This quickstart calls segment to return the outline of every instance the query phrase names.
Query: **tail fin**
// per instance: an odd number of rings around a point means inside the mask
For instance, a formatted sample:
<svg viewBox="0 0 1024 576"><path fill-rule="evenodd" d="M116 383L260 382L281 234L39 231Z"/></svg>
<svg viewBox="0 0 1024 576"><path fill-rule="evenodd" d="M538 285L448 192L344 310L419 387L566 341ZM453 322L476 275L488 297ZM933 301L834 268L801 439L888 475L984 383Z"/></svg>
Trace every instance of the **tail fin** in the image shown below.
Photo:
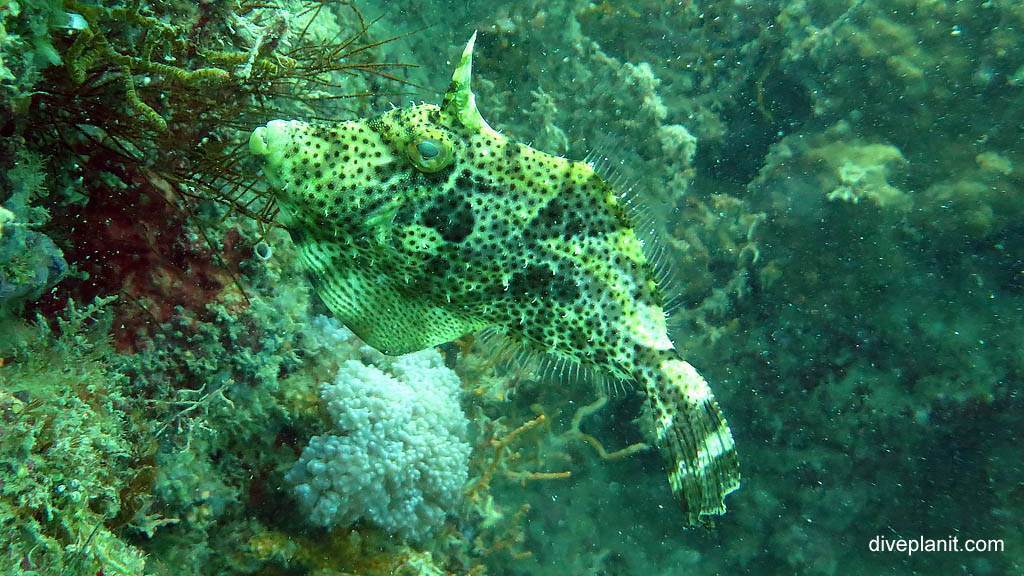
<svg viewBox="0 0 1024 576"><path fill-rule="evenodd" d="M635 379L645 387L654 418L657 443L666 463L670 486L674 495L680 500L688 525L704 523L703 516L725 514L724 498L740 486L739 466L732 434L706 381L690 364L680 359L674 350L655 351L651 350L638 359Z"/></svg>

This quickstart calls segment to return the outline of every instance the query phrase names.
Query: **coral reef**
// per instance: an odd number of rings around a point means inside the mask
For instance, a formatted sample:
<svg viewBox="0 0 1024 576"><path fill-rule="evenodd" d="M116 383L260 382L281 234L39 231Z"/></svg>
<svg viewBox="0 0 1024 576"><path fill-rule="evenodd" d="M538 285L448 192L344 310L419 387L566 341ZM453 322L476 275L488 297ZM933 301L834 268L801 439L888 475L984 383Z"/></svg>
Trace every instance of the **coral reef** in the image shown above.
<svg viewBox="0 0 1024 576"><path fill-rule="evenodd" d="M316 331L304 332L311 302L291 264L295 257L274 227L272 208L243 175L245 159L232 151L250 125L282 113L321 117L349 114L345 95L369 95L401 80L391 73L404 64L375 60L372 49L381 42L355 7L346 3L235 4L46 2L0 3L0 109L4 111L0 144L0 230L2 234L0 336L15 341L24 330L18 316L56 316L71 296L78 301L121 295L105 307L104 324L89 333L104 342L101 355L83 339L79 356L64 350L56 332L43 334L32 347L15 342L0 352L5 413L3 458L5 573L120 574L245 573L282 570L289 562L331 570L316 552L325 546L311 539L273 554L257 544L264 535L289 530L294 538L304 522L256 511L280 507L273 496L298 452L288 440L316 422L315 388L344 358L318 350ZM367 544L349 549L374 561L348 558L348 565L390 572L432 565L429 556L397 545L375 557L382 544L368 535ZM27 463L37 473L14 475Z"/></svg>
<svg viewBox="0 0 1024 576"><path fill-rule="evenodd" d="M1024 244L1020 128L1024 120L1024 12L1018 3L896 0L634 3L557 0L435 6L407 0L356 3L315 1L209 3L0 1L0 293L0 434L0 572L76 574L665 574L1018 573L1022 570L1020 410ZM713 531L682 531L656 458L630 419L646 417L634 395L614 392L596 403L591 382L527 368L471 338L443 348L444 361L460 373L471 453L464 498L434 535L413 544L364 522L327 531L312 525L284 478L329 416L317 391L349 361L384 363L319 312L265 196L244 176L256 171L236 149L250 129L273 117L347 118L401 103L413 87L388 80L388 74L428 88L414 98L436 101L459 47L476 28L478 99L492 126L543 151L581 159L591 152L645 211L677 285L672 337L714 385L736 433L745 484ZM871 536L895 533L903 537L959 535L1005 539L1006 553L899 556L867 553ZM92 308L95 295L121 297Z"/></svg>
<svg viewBox="0 0 1024 576"><path fill-rule="evenodd" d="M133 490L148 475L147 430L129 417L128 379L108 364L113 351L106 333L112 316L105 300L83 308L71 304L55 331L42 320L32 325L5 325L0 354L7 359L0 367L0 538L6 545L0 564L4 574L90 574L100 572L124 576L142 574L146 556L141 550L118 537L119 528L127 525L140 530L152 523L142 502L150 498Z"/></svg>

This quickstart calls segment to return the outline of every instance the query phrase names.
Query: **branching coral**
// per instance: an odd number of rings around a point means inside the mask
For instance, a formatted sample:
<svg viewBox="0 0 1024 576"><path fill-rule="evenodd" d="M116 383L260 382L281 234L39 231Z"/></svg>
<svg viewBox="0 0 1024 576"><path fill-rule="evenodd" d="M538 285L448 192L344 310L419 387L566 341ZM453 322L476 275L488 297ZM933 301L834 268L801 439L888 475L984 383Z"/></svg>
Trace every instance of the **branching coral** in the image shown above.
<svg viewBox="0 0 1024 576"><path fill-rule="evenodd" d="M138 114L149 127L160 131L168 129L166 120L150 106L140 99L136 89L135 76L142 73L159 75L193 88L202 88L203 83L216 83L225 81L231 76L227 70L211 67L188 70L160 62L153 62L154 52L159 46L175 44L181 36L180 30L155 18L142 15L138 0L125 8L103 9L68 0L67 8L83 16L88 26L78 32L73 42L64 55L64 64L72 81L77 85L83 84L88 76L99 66L106 65L118 71L120 81L123 85L125 99L130 111ZM103 19L118 23L122 27L133 25L139 26L146 31L139 56L126 55L114 48L103 31L111 26ZM155 56L170 59L170 54L159 54Z"/></svg>
<svg viewBox="0 0 1024 576"><path fill-rule="evenodd" d="M251 257L253 244L267 236L274 220L274 204L252 186L252 173L236 150L251 126L281 114L323 118L343 115L350 98L383 92L382 82L402 84L397 75L407 64L374 59L374 49L396 37L377 39L358 10L346 2L312 0L301 4L244 2L232 7L211 3L183 6L135 1L122 4L67 1L60 14L78 19L75 27L58 27L58 15L31 24L47 37L62 65L42 67L31 90L5 92L13 115L3 128L14 133L0 143L4 157L40 150L49 154L34 175L46 179L45 191L35 201L57 216L42 230L62 248L73 272L54 297L41 300L37 308L49 312L59 309L67 296L83 299L116 292L125 296L119 309L119 346L132 350L138 335L172 316L177 306L194 311L223 296L246 295L240 283L238 263ZM257 221L258 227L222 222L232 212ZM0 202L9 191L0 188Z"/></svg>
<svg viewBox="0 0 1024 576"><path fill-rule="evenodd" d="M560 472L538 472L518 470L509 467L507 460L517 460L522 456L518 451L510 452L510 448L525 433L537 427L547 423L547 417L543 414L526 422L498 438L492 438L488 444L494 449L489 463L483 472L466 490L466 496L475 501L480 499L482 493L489 489L495 473L500 467L507 478L524 483L529 480L538 480L568 478L572 473L568 471Z"/></svg>
<svg viewBox="0 0 1024 576"><path fill-rule="evenodd" d="M74 86L120 82L129 112L137 113L149 128L161 131L168 129L168 116L193 115L204 110L228 120L228 112L257 111L250 99L255 96L261 104L276 96L310 102L321 98L306 96L309 86L345 90L338 82L337 73L363 72L402 82L387 70L407 65L357 60L356 56L394 38L358 44L370 27L357 10L346 3L314 0L293 16L286 7L268 3L243 3L228 22L218 22L226 17L211 6L200 7L193 19L176 25L163 16L144 15L141 1L136 0L123 7L104 8L67 0L66 9L82 16L86 23L63 54L63 63ZM329 14L337 6L348 6L356 20L356 32L341 41L324 43L307 32L321 14ZM226 25L242 28L241 34L253 45L246 51L215 49L213 28ZM143 102L137 90L138 80L142 78L154 104ZM189 108L182 108L173 101L184 95ZM216 98L227 90L233 94L232 100ZM153 106L161 100L162 114ZM353 97L342 92L331 97ZM228 122L239 122L237 115Z"/></svg>
<svg viewBox="0 0 1024 576"><path fill-rule="evenodd" d="M570 429L563 435L566 440L578 440L586 443L593 447L601 459L607 461L612 461L626 458L636 453L649 450L650 446L645 443L635 443L609 453L601 442L590 434L582 432L581 425L584 418L600 410L607 402L607 396L602 396L590 404L579 408L573 417Z"/></svg>

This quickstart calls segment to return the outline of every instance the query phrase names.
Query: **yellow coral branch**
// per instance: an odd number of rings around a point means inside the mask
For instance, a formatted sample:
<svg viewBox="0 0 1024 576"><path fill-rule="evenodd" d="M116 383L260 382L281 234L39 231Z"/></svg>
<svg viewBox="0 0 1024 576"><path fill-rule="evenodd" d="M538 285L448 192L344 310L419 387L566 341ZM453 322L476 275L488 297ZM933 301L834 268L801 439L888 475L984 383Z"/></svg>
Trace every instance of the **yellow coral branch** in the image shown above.
<svg viewBox="0 0 1024 576"><path fill-rule="evenodd" d="M125 94L129 104L150 126L159 131L165 131L167 128L166 120L161 116L151 107L140 99L137 93L131 71L127 66L123 66L121 70L125 87Z"/></svg>
<svg viewBox="0 0 1024 576"><path fill-rule="evenodd" d="M489 488L491 480L504 458L507 447L522 434L538 426L547 422L547 417L543 413L532 420L526 422L510 432L500 439L493 439L489 442L495 449L490 463L481 477L465 490L465 495L472 499L478 498L480 492ZM569 477L571 473L567 471L554 473L513 471L507 470L503 473L507 477L524 483L529 480L537 480L556 479ZM514 453L509 457L514 458L518 457L518 453Z"/></svg>
<svg viewBox="0 0 1024 576"><path fill-rule="evenodd" d="M603 446L601 442L591 435L582 432L580 428L582 419L594 413L603 407L607 401L607 397L601 396L594 402L578 409L573 417L570 430L566 434L566 438L580 440L590 445L595 449L602 460L611 461L623 459L639 452L649 450L650 446L645 443L636 443L609 453Z"/></svg>
<svg viewBox="0 0 1024 576"><path fill-rule="evenodd" d="M507 470L504 474L510 479L519 482L524 485L529 481L542 480L548 480L569 478L571 475L571 471L555 472L551 473L539 472L526 472Z"/></svg>

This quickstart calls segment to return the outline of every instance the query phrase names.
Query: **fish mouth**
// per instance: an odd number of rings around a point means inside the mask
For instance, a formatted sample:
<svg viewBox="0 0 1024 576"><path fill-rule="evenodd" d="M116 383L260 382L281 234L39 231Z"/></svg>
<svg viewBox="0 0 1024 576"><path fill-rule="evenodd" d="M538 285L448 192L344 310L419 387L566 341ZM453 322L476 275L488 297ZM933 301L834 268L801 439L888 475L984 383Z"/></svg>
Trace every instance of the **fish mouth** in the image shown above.
<svg viewBox="0 0 1024 576"><path fill-rule="evenodd" d="M284 152L287 148L287 144L292 140L292 134L305 123L297 121L273 120L266 125L256 128L250 136L249 143L250 152L261 159L264 174L271 186L275 189L280 191L286 185L282 174L287 171L287 159Z"/></svg>

